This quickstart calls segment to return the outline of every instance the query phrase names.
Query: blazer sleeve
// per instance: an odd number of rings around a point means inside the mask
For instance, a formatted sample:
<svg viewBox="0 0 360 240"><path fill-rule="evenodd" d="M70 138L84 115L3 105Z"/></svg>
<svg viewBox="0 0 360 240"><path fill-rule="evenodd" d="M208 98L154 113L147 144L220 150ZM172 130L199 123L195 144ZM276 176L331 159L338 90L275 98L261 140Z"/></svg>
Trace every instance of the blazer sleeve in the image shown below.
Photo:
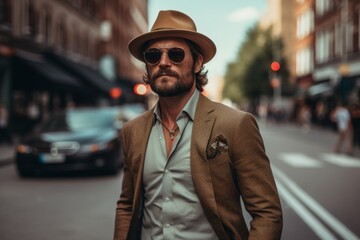
<svg viewBox="0 0 360 240"><path fill-rule="evenodd" d="M250 113L245 113L238 122L233 141L236 145L231 152L231 156L236 172L238 184L244 203L246 209L252 217L250 224L249 239L280 239L282 230L282 211L280 201L275 182L271 169L270 163L265 151L264 144L255 118Z"/></svg>
<svg viewBox="0 0 360 240"><path fill-rule="evenodd" d="M125 240L128 234L132 216L133 206L133 200L134 192L131 174L126 152L125 129L121 130L122 155L122 159L124 163L123 172L123 177L121 193L120 198L117 203L116 214L115 219L114 240Z"/></svg>

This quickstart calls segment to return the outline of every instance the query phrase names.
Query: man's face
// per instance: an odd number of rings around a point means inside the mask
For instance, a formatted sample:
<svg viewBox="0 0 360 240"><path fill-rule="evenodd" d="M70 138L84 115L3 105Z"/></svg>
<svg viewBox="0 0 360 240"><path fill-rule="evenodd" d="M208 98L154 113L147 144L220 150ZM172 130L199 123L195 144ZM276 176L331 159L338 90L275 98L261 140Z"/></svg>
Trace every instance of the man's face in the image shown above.
<svg viewBox="0 0 360 240"><path fill-rule="evenodd" d="M195 88L195 73L199 72L201 68L202 56L199 56L199 59L195 65L188 45L185 40L174 38L158 39L151 43L147 49L160 49L162 52L160 60L154 64L147 63L146 65L149 82L151 89L161 97L170 97L177 96L191 92L192 93ZM185 54L182 61L173 61L169 55L168 51L174 48L179 48L183 50Z"/></svg>

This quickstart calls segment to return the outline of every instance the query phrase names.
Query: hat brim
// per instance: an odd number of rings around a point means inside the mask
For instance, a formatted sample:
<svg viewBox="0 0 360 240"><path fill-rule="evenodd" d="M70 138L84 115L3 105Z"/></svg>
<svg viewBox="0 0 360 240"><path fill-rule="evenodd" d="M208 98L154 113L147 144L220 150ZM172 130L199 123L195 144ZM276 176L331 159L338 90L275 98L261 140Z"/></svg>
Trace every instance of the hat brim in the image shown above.
<svg viewBox="0 0 360 240"><path fill-rule="evenodd" d="M204 64L211 60L214 56L216 52L216 47L213 41L204 35L197 32L184 30L177 30L165 29L146 33L135 38L130 41L128 47L131 54L140 61L144 62L143 55L143 48L145 43L152 40L162 38L173 37L186 39L191 41L197 45L204 59Z"/></svg>

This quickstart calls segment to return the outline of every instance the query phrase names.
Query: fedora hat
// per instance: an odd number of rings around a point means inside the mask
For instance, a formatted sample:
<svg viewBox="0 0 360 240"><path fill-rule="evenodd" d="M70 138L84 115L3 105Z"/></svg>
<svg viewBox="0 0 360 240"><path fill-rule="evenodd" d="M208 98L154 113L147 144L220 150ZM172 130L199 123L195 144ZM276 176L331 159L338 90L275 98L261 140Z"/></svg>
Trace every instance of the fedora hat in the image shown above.
<svg viewBox="0 0 360 240"><path fill-rule="evenodd" d="M150 31L135 38L130 41L128 47L131 54L140 61L144 61L143 57L144 45L148 42L155 39L170 37L174 37L186 39L192 42L198 46L200 52L204 58L204 63L210 61L214 56L216 52L216 47L213 41L206 36L202 34L197 32L196 26L194 22L190 17L183 13L178 11L170 10L163 10L165 11L160 11Z"/></svg>

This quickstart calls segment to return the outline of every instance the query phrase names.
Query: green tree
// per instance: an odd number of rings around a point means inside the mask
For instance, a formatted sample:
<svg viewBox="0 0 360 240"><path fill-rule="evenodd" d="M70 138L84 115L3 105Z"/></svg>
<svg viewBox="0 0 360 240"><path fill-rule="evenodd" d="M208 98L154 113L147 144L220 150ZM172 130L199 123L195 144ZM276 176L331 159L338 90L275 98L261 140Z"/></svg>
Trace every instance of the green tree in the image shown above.
<svg viewBox="0 0 360 240"><path fill-rule="evenodd" d="M286 86L288 83L288 79L289 73L285 59L281 55L283 47L281 39L274 38L271 33L271 28L265 30L260 28L257 24L254 27L248 30L244 43L241 46L236 60L228 65L225 77L225 82L223 90L223 96L237 103L242 103L240 102L246 99L253 105L257 105L257 104L262 96L272 96L273 92L270 82L272 75L270 68L271 62L275 60L279 61L281 65L281 70L277 73L281 80L282 86Z"/></svg>

